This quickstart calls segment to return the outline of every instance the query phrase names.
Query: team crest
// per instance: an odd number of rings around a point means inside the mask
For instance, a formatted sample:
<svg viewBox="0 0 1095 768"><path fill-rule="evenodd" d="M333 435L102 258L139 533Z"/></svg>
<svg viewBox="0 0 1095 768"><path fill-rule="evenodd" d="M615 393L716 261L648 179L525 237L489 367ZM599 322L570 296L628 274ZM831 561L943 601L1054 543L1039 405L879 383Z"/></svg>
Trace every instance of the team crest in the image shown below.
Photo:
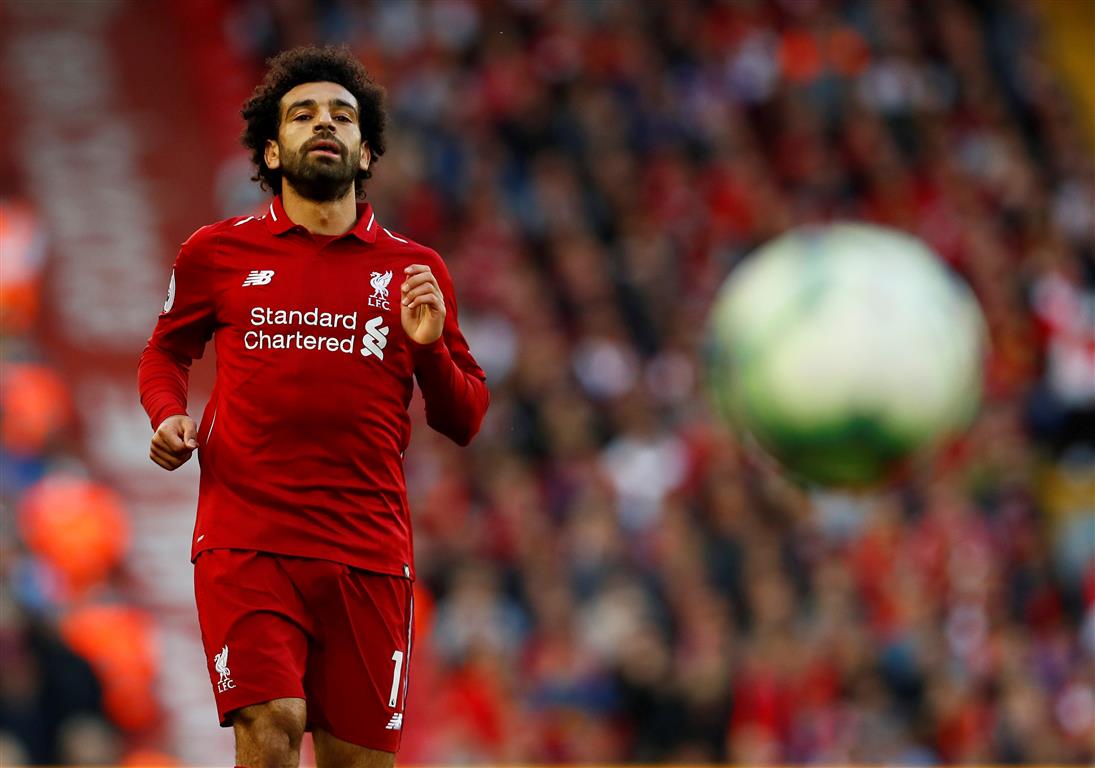
<svg viewBox="0 0 1095 768"><path fill-rule="evenodd" d="M389 310L390 306L388 299L389 289L388 287L392 278L392 270L382 273L374 271L371 274L370 284L373 289L373 293L368 300L368 305L371 307Z"/></svg>
<svg viewBox="0 0 1095 768"><path fill-rule="evenodd" d="M223 693L228 690L237 687L230 677L231 673L228 664L228 647L225 643L220 653L216 654L214 658L214 666L220 677L217 684L217 693Z"/></svg>

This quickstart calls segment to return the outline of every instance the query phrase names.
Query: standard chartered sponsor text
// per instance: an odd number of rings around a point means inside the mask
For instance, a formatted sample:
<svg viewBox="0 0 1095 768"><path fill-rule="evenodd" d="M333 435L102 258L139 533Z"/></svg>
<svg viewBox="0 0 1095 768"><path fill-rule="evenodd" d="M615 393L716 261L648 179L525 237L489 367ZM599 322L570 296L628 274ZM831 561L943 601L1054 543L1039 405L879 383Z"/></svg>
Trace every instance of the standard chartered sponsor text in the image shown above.
<svg viewBox="0 0 1095 768"><path fill-rule="evenodd" d="M338 334L338 329L356 331L358 316L357 311L350 313L335 313L323 311L316 307L307 310L255 307L251 309L250 315L251 323L256 329L245 331L243 338L245 348L249 350L289 349L317 350L352 354L355 347L356 335L352 333L348 335ZM309 333L306 329L283 332L259 330L266 326L305 326L311 328L326 328L334 330L334 334Z"/></svg>

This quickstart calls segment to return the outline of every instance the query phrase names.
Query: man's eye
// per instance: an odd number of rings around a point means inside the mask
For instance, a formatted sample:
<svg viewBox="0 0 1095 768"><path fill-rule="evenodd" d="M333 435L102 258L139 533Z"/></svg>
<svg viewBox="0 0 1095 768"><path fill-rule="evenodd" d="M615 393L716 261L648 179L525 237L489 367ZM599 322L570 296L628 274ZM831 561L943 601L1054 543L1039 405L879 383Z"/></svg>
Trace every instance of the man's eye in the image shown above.
<svg viewBox="0 0 1095 768"><path fill-rule="evenodd" d="M352 120L349 116L345 115L340 115L335 118L343 122L350 123L352 122Z"/></svg>
<svg viewBox="0 0 1095 768"><path fill-rule="evenodd" d="M303 113L294 117L293 120L296 121L306 120L310 118L309 114Z"/></svg>

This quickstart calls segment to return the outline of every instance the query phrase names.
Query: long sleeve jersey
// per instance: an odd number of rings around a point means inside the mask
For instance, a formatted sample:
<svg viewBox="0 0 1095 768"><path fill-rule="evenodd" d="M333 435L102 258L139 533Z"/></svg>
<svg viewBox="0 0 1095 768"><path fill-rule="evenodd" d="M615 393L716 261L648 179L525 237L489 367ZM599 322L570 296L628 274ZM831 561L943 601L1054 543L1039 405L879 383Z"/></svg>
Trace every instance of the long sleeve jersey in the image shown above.
<svg viewBox="0 0 1095 768"><path fill-rule="evenodd" d="M183 244L174 266L167 300L139 364L139 395L155 430L167 417L187 413L188 370L212 337L217 352L214 390L198 427L199 497L191 558L210 548L237 548L333 560L366 570L413 577L412 535L402 460L412 433L408 409L416 379L425 401L427 423L459 444L467 444L478 430L489 401L485 378L460 331L451 277L437 253L380 227L368 203L360 206L356 225L337 238L316 237L291 221L276 197L263 216L230 219L200 229ZM442 338L422 346L404 334L400 317L400 289L406 266L417 263L430 265L444 296L447 313Z"/></svg>

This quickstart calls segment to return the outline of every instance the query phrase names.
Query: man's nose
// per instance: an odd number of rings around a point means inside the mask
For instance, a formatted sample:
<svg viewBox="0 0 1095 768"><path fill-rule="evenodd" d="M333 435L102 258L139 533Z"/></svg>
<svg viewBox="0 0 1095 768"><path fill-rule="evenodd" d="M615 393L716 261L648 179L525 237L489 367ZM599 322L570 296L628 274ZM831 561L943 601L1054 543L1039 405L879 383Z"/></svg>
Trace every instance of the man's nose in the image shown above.
<svg viewBox="0 0 1095 768"><path fill-rule="evenodd" d="M314 124L312 129L316 132L325 131L334 131L334 123L332 114L328 111L320 111Z"/></svg>

